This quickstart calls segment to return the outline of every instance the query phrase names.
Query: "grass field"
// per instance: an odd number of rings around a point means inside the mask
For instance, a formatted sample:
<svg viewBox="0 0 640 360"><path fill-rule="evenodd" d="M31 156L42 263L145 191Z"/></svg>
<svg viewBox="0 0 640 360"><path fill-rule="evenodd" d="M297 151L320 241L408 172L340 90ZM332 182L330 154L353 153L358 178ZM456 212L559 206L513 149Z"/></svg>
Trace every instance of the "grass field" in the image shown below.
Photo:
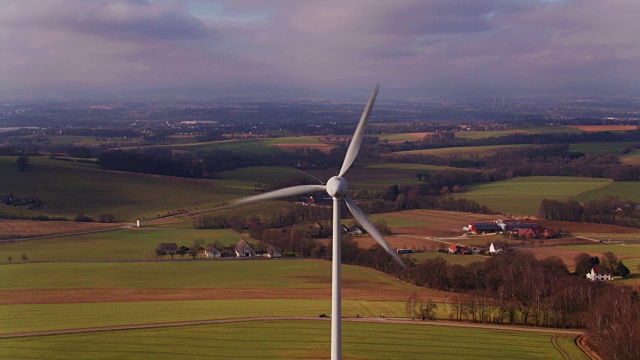
<svg viewBox="0 0 640 360"><path fill-rule="evenodd" d="M330 262L321 260L275 260L217 261L173 261L167 260L150 262L81 262L59 263L35 263L3 265L0 275L0 290L39 289L80 289L84 288L107 289L158 289L243 288L278 289L286 288L297 289L326 289L330 283ZM416 289L373 269L354 266L343 266L344 285L354 289L376 288L381 291L407 291Z"/></svg>
<svg viewBox="0 0 640 360"><path fill-rule="evenodd" d="M323 299L249 299L215 300L160 301L42 304L3 305L0 309L0 334L7 333L75 329L91 327L118 326L133 324L151 324L162 322L192 321L273 316L315 316L332 313L330 295ZM343 300L343 316L354 319L356 315L370 317L390 316L405 317L405 302L357 300ZM445 318L443 305L439 317Z"/></svg>
<svg viewBox="0 0 640 360"><path fill-rule="evenodd" d="M576 152L581 152L585 154L622 154L623 149L627 148L631 148L639 144L636 142L585 142L583 143L578 143L570 144L569 151Z"/></svg>
<svg viewBox="0 0 640 360"><path fill-rule="evenodd" d="M584 131L575 127L555 126L547 126L545 127L540 127L517 129L482 131L464 131L456 132L456 137L475 139L479 139L504 136L516 133L531 134L554 133L578 133Z"/></svg>
<svg viewBox="0 0 640 360"><path fill-rule="evenodd" d="M111 172L100 170L98 165L54 160L43 157L30 157L30 168L25 172L18 172L15 168L15 157L0 157L0 189L13 193L20 197L36 196L44 203L36 212L51 215L61 215L72 219L80 212L97 219L101 213L112 213L117 220L131 222L137 219L147 220L181 209L195 210L210 207L214 204L254 193L256 184L265 185L283 178L305 176L293 169L269 167L270 177L263 177L265 168L246 168L223 173L220 180L189 179L142 174ZM2 207L0 211L9 212ZM21 210L11 209L14 213Z"/></svg>
<svg viewBox="0 0 640 360"><path fill-rule="evenodd" d="M619 182L610 182L608 185L584 192L577 196L577 200L582 201L588 201L597 199L607 195L621 198L621 199L640 202L640 182Z"/></svg>
<svg viewBox="0 0 640 360"><path fill-rule="evenodd" d="M455 155L460 157L471 156L484 156L493 155L498 151L508 149L514 149L532 147L536 145L526 144L517 144L515 145L501 145L479 146L458 147L454 147L431 149L416 150L395 152L394 154L420 154L445 157L446 156L451 156Z"/></svg>
<svg viewBox="0 0 640 360"><path fill-rule="evenodd" d="M265 153L286 151L299 148L314 148L326 151L330 150L332 146L324 143L316 136L292 136L288 137L238 139L218 141L202 142L188 142L184 139L180 139L176 144L148 146L151 148L160 148L179 149L193 152L202 151L212 151L216 150L221 151L241 152L250 153Z"/></svg>
<svg viewBox="0 0 640 360"><path fill-rule="evenodd" d="M220 241L224 246L234 245L242 238L252 243L252 239L230 230L196 230L192 229L176 230L141 229L124 229L105 232L58 237L47 239L8 243L0 243L0 262L4 263L10 254L17 262L22 254L27 254L29 262L58 262L83 260L100 261L146 260L156 259L155 250L160 243L171 242L189 247L197 240L202 240L206 244ZM184 259L192 259L187 254ZM174 259L181 259L179 255Z"/></svg>
<svg viewBox="0 0 640 360"><path fill-rule="evenodd" d="M637 166L640 165L640 150L633 150L631 152L620 157L620 161L626 164L633 165Z"/></svg>
<svg viewBox="0 0 640 360"><path fill-rule="evenodd" d="M506 214L515 214L533 216L537 216L541 202L544 198L562 200L577 196L583 193L610 185L611 180L573 177L523 177L482 184L471 190L454 196L470 199L487 206L491 209Z"/></svg>
<svg viewBox="0 0 640 360"><path fill-rule="evenodd" d="M138 358L171 359L179 357L194 359L204 358L324 359L329 357L330 343L330 321L264 321L167 328L53 336L21 339L0 339L0 353L7 358L37 358L64 359L108 358ZM345 359L393 359L420 360L428 358L447 359L480 359L495 358L497 350L491 342L500 339L500 356L509 359L565 359L564 355L551 344L558 346L574 360L589 359L572 343L575 336L479 329L449 328L408 324L395 324L346 322L343 326L343 354ZM451 339L466 339L455 346L450 346ZM232 346L241 343L253 346Z"/></svg>

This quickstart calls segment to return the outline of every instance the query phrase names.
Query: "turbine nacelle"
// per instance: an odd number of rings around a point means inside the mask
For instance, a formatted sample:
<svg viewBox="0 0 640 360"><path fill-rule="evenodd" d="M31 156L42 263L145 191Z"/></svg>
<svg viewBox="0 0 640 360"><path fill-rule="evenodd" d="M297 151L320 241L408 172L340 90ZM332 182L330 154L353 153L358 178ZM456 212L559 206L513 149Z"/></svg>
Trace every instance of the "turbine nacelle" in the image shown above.
<svg viewBox="0 0 640 360"><path fill-rule="evenodd" d="M337 176L334 176L328 180L326 186L326 190L329 195L334 198L342 198L346 196L348 191L348 184L345 178Z"/></svg>

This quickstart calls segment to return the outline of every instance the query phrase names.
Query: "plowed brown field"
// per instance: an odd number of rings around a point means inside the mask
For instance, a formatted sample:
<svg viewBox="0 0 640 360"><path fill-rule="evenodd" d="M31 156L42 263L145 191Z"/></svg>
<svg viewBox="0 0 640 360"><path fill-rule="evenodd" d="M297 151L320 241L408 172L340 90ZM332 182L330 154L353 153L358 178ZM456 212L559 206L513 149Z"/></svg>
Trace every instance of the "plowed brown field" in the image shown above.
<svg viewBox="0 0 640 360"><path fill-rule="evenodd" d="M89 223L84 222L62 221L41 221L19 220L0 220L0 239L7 239L33 237L81 232L96 231L121 227L127 225L123 223L97 223L93 222Z"/></svg>

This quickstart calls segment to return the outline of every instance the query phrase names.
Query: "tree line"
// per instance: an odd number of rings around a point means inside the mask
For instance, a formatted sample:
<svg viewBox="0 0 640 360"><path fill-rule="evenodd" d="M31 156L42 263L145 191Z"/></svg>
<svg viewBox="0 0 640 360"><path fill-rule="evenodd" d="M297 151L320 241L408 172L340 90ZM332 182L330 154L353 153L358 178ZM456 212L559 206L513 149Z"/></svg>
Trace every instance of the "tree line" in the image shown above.
<svg viewBox="0 0 640 360"><path fill-rule="evenodd" d="M378 244L370 249L359 249L348 237L342 246L344 263L371 267L395 276L414 285L453 292L444 304L449 310L449 319L477 322L563 328L587 328L590 341L604 359L640 359L640 343L636 340L640 333L640 297L637 289L628 286L588 281L585 276L584 259L588 261L589 271L595 259L585 252L576 256L576 274L571 274L562 260L555 256L539 259L527 252L509 252L465 265L451 264L439 257L418 263L405 257L406 268L400 268ZM436 306L432 302L410 297L407 303L407 311L424 319L432 315ZM600 264L606 268L624 266L613 254L608 253Z"/></svg>
<svg viewBox="0 0 640 360"><path fill-rule="evenodd" d="M545 144L565 144L587 142L627 142L640 141L640 129L621 132L612 132L608 131L596 132L564 133L546 133L538 134L514 133L500 136L475 139L466 137L457 137L455 132L440 132L433 134L427 134L422 140L414 141L408 141L400 143L384 143L385 150L382 151L388 153L392 152L418 150L439 148L454 147L486 146L495 145L530 144L542 145Z"/></svg>
<svg viewBox="0 0 640 360"><path fill-rule="evenodd" d="M539 216L544 219L549 220L608 224L629 227L640 228L640 210L636 202L622 200L612 196L604 196L600 198L582 203L575 200L564 200L542 199L539 211Z"/></svg>

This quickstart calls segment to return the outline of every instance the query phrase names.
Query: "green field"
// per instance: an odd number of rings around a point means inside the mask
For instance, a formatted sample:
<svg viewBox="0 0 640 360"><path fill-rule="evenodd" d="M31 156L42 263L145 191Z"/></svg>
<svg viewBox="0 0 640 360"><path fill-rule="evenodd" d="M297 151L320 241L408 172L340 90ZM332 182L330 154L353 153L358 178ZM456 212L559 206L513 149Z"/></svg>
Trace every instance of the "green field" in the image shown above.
<svg viewBox="0 0 640 360"><path fill-rule="evenodd" d="M418 141L423 139L425 135L421 134L411 133L392 133L390 134L380 134L374 135L381 141L399 142L410 141Z"/></svg>
<svg viewBox="0 0 640 360"><path fill-rule="evenodd" d="M8 294L12 291L90 291L96 295L124 291L163 290L168 296L167 301L127 301L126 297L115 301L0 305L0 333L72 329L101 326L273 316L316 316L321 313L330 313L330 298L298 296L306 291L320 291L329 295L331 262L317 260L224 261L167 260L146 262L57 262L1 265L0 290ZM202 347L198 343L215 344L216 357L249 357L277 358L317 356L328 351L329 321L260 321L254 322L106 332L5 339L0 340L0 357L39 357L45 354L49 358L137 358L149 356L163 358L212 356L209 345ZM496 338L509 344L500 351L515 359L547 359L562 358L554 346L560 346L575 359L583 359L582 355L572 342L573 337L504 330L466 329L417 325L417 324L344 323L344 353L346 359L356 352L369 359L386 358L392 353L403 359L421 359L425 356L455 359L469 358L471 348L478 359L490 356L496 349L477 345ZM414 287L369 268L343 265L343 315L349 319L358 315L370 318L405 316L405 301L376 300L385 294L404 297L417 290L425 300L429 298L429 290ZM232 291L262 293L267 297L240 299L171 301L171 293L188 290L194 294L208 289L218 290L223 295ZM150 238L161 236L162 231L131 229L110 233L102 239L87 240L86 245L114 240L121 243L137 240L137 232L147 232ZM224 346L230 342L248 340L274 347L271 351ZM443 345L453 337L464 336L466 345L453 350ZM436 314L440 318L446 318L446 306L441 304ZM174 238L191 238L190 233L170 232ZM293 355L281 344L293 344L299 355ZM87 251L67 244L71 253ZM284 298L270 299L268 294L287 294ZM47 239L23 243L45 243ZM175 347L175 343L196 345ZM394 334L383 339L381 334ZM373 291L378 295L370 300Z"/></svg>
<svg viewBox="0 0 640 360"><path fill-rule="evenodd" d="M371 164L366 166L367 169L382 169L388 172L405 172L415 177L415 174L422 172L424 173L427 172L450 171L457 171L464 172L473 170L467 170L459 168L443 166L429 165L422 164L402 163L381 163L377 164Z"/></svg>
<svg viewBox="0 0 640 360"><path fill-rule="evenodd" d="M623 149L627 148L631 148L639 144L636 142L585 142L583 143L578 143L570 144L569 151L574 152L580 152L586 154L622 154Z"/></svg>
<svg viewBox="0 0 640 360"><path fill-rule="evenodd" d="M150 260L156 259L155 250L160 243L167 242L189 247L197 240L203 240L206 245L218 241L225 246L234 245L242 238L252 243L252 240L229 229L225 230L199 230L189 229L179 230L171 229L163 230L143 228L137 229L123 229L105 232L67 236L63 236L47 239L5 243L0 243L0 263L4 263L10 254L17 262L22 254L26 254L30 262L58 262L88 260L95 261ZM192 259L188 254L183 259ZM182 259L179 255L174 259Z"/></svg>
<svg viewBox="0 0 640 360"><path fill-rule="evenodd" d="M180 327L64 335L17 339L0 339L0 354L5 358L96 359L131 358L170 359L181 358L196 359L203 358L246 359L250 358L277 359L324 359L330 356L330 321L262 321ZM408 360L439 359L494 359L498 352L504 359L565 359L564 355L552 346L553 342L575 360L589 359L572 344L574 336L524 332L513 332L500 330L472 329L420 325L346 322L343 326L343 354L345 359L404 359ZM465 339L454 346L450 346L452 339ZM496 340L500 345L496 350Z"/></svg>
<svg viewBox="0 0 640 360"><path fill-rule="evenodd" d="M179 141L179 143L166 145L152 145L147 148L163 148L187 150L192 152L203 151L229 151L234 152L257 153L281 152L288 151L277 146L281 144L288 145L319 145L324 144L317 136L290 136L288 137L239 139L204 142L189 142Z"/></svg>
<svg viewBox="0 0 640 360"><path fill-rule="evenodd" d="M440 148L432 149L427 149L395 152L394 154L419 154L437 156L443 157L448 156L470 157L471 156L484 156L493 155L500 150L524 148L530 147L534 147L537 145L525 144L516 144L514 145L499 145L479 146L457 147Z"/></svg>
<svg viewBox="0 0 640 360"><path fill-rule="evenodd" d="M617 181L615 182L610 182L608 185L584 192L577 196L577 200L582 201L589 201L597 199L607 195L612 196L631 201L640 202L640 182L631 182Z"/></svg>
<svg viewBox="0 0 640 360"><path fill-rule="evenodd" d="M4 305L0 309L0 334L24 332L77 329L81 328L111 326L121 326L133 324L151 324L162 322L194 321L239 318L286 316L300 316L305 317L331 313L331 300L328 296L326 299L251 299L217 300L159 301L84 303ZM370 317L388 316L405 317L405 303L389 301L345 300L343 302L343 316L353 319L356 315ZM443 305L440 317L445 318Z"/></svg>
<svg viewBox="0 0 640 360"><path fill-rule="evenodd" d="M620 157L621 162L632 165L640 165L640 150L633 150L633 151L627 154Z"/></svg>
<svg viewBox="0 0 640 360"><path fill-rule="evenodd" d="M454 196L470 199L487 206L492 210L507 214L514 214L534 216L538 215L540 204L543 199L550 199L563 200L578 196L584 193L607 186L613 181L606 179L600 179L569 177L522 177L482 184L468 191Z"/></svg>
<svg viewBox="0 0 640 360"><path fill-rule="evenodd" d="M182 209L195 210L214 206L214 204L253 194L257 184L263 186L287 177L299 177L305 175L293 169L269 167L270 177L263 176L265 168L246 168L222 173L220 180L199 180L141 174L109 172L101 170L98 165L55 160L44 157L30 157L30 168L25 172L18 172L15 167L15 157L0 157L0 189L8 193L13 193L20 197L38 197L44 204L36 210L49 215L61 215L72 219L80 212L97 219L101 213L112 213L119 221L147 220ZM11 212L21 212L14 208Z"/></svg>
<svg viewBox="0 0 640 360"><path fill-rule="evenodd" d="M330 262L321 260L243 260L177 261L166 260L149 262L91 262L4 264L0 276L0 290L29 289L58 289L105 288L129 289L246 288L279 288L323 289L330 285ZM355 289L375 288L382 290L410 290L415 288L372 269L354 266L343 266L343 275L353 283L351 287Z"/></svg>
<svg viewBox="0 0 640 360"><path fill-rule="evenodd" d="M581 130L569 127L559 126L547 126L543 127L538 127L517 129L482 131L464 131L456 132L456 137L475 139L479 139L505 136L516 133L534 134L553 133L578 133L582 132Z"/></svg>

